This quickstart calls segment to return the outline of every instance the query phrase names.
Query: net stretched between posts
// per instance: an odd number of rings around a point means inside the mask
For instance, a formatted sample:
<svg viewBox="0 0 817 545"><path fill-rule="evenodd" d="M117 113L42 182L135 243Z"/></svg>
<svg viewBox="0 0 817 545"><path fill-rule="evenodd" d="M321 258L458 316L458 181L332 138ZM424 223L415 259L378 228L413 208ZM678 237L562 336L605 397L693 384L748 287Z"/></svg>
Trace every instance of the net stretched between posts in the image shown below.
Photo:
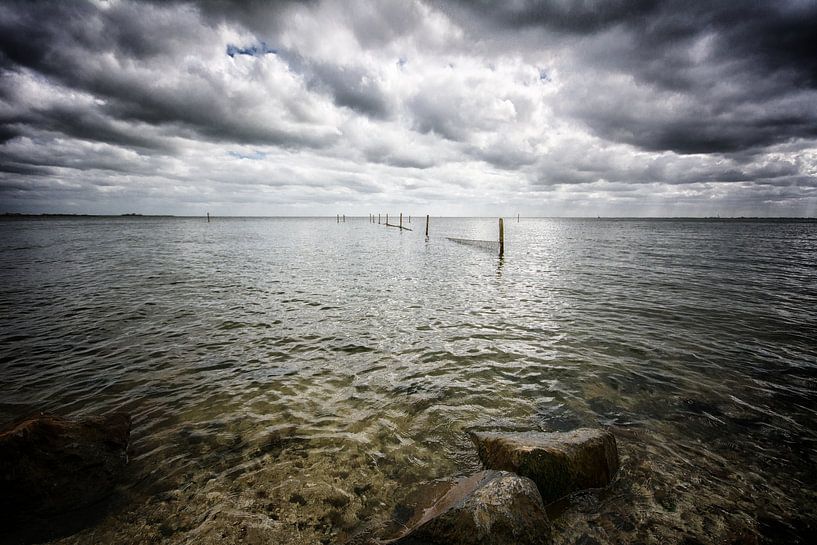
<svg viewBox="0 0 817 545"><path fill-rule="evenodd" d="M448 240L459 244L476 247L494 252L498 252L500 245L498 241L456 238L450 237L444 237Z"/></svg>
<svg viewBox="0 0 817 545"><path fill-rule="evenodd" d="M435 233L439 234L444 240L482 250L488 253L498 253L500 249L498 222L497 218L489 217L455 218L432 218L430 236L434 237Z"/></svg>

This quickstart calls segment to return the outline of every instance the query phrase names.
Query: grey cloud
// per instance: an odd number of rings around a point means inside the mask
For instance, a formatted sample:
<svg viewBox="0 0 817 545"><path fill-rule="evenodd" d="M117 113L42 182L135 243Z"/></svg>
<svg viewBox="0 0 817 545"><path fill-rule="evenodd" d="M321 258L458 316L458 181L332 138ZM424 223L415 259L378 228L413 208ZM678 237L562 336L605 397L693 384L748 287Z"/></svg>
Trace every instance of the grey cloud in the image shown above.
<svg viewBox="0 0 817 545"><path fill-rule="evenodd" d="M431 82L412 97L407 100L406 107L411 116L414 129L422 133L433 133L449 140L459 142L468 142L473 135L480 132L493 132L503 124L503 120L497 119L486 110L492 96L480 97L475 100L467 88L461 87L461 82Z"/></svg>
<svg viewBox="0 0 817 545"><path fill-rule="evenodd" d="M214 26L223 23L236 23L252 31L263 39L270 39L274 37L282 26L287 16L292 9L301 6L308 8L317 4L318 0L180 0L176 1L172 0L176 4L190 8L200 12L208 23ZM164 5L168 3L164 0L149 0L158 5Z"/></svg>
<svg viewBox="0 0 817 545"><path fill-rule="evenodd" d="M53 171L48 167L39 165L35 166L23 163L11 161L0 155L0 172L27 176L38 175L50 175ZM20 189L26 187L19 184L17 185L10 184L9 182L2 182L0 185L0 190Z"/></svg>
<svg viewBox="0 0 817 545"><path fill-rule="evenodd" d="M578 118L597 134L612 141L629 143L648 150L684 153L732 153L777 144L795 138L814 138L817 133L817 44L813 37L817 22L817 3L762 1L748 4L723 0L707 2L683 2L670 0L618 1L611 2L547 0L489 4L453 1L442 3L445 9L482 33L503 35L515 40L514 33L525 31L526 40L512 41L518 48L569 47L561 82L564 86L559 105L561 113ZM647 104L634 103L627 89L637 86ZM681 97L669 107L667 95Z"/></svg>
<svg viewBox="0 0 817 545"><path fill-rule="evenodd" d="M358 42L365 49L377 49L388 45L401 38L409 36L419 27L423 24L423 15L419 2L407 0L382 0L375 3L357 0L343 3L343 14Z"/></svg>
<svg viewBox="0 0 817 545"><path fill-rule="evenodd" d="M285 58L292 69L304 76L308 88L331 96L337 105L347 107L357 112L372 118L386 119L392 116L392 106L389 99L383 91L376 75L358 66L345 66L310 60L294 52L281 51L281 56Z"/></svg>
<svg viewBox="0 0 817 545"><path fill-rule="evenodd" d="M466 139L466 120L461 113L460 106L453 97L441 95L425 94L418 94L408 101L408 106L413 115L416 130L425 133L433 132L450 140L460 141Z"/></svg>
<svg viewBox="0 0 817 545"><path fill-rule="evenodd" d="M427 154L423 155L406 150L394 149L388 146L382 146L374 145L363 151L365 159L370 162L383 164L401 168L426 169L430 168L436 164L436 158Z"/></svg>
<svg viewBox="0 0 817 545"><path fill-rule="evenodd" d="M594 100L593 93L583 93L583 102L568 107L598 133L610 139L628 142L650 150L671 150L681 153L731 153L749 149L758 149L797 138L814 138L817 134L817 51L807 29L817 28L817 5L798 13L786 11L785 4L760 3L742 10L735 4L715 3L709 10L701 3L687 13L676 14L666 9L643 31L634 26L630 31L631 45L607 55L593 47L591 55L609 67L619 66L638 81L655 89L656 108L660 108L666 92L682 96L672 109L664 107L658 116L647 116L654 108L640 108L638 104L615 104ZM617 95L618 88L595 87L594 93ZM696 46L706 50L696 54Z"/></svg>
<svg viewBox="0 0 817 545"><path fill-rule="evenodd" d="M12 127L18 128L15 136L27 133L25 127L35 126L40 130L56 132L70 137L119 145L145 150L151 150L167 153L173 151L173 146L165 140L145 134L145 131L121 122L117 123L114 119L103 115L93 109L57 106L50 108L21 112L14 116L0 120Z"/></svg>
<svg viewBox="0 0 817 545"><path fill-rule="evenodd" d="M513 171L533 164L538 160L538 155L532 150L521 146L515 143L509 143L501 140L484 147L470 146L466 150L471 157L487 162L496 167Z"/></svg>
<svg viewBox="0 0 817 545"><path fill-rule="evenodd" d="M182 58L197 36L195 24L196 12L188 5L165 7L148 7L127 3L117 4L107 10L100 10L86 2L56 4L35 2L17 4L5 13L0 22L0 47L7 70L33 69L70 90L75 89L104 99L104 106L85 112L69 112L62 109L37 112L28 122L62 131L68 135L83 138L99 138L125 145L162 147L135 135L129 136L113 129L111 122L100 119L100 113L130 122L180 128L180 135L227 141L278 145L286 147L326 147L335 139L334 133L307 126L274 126L245 113L247 104L227 99L229 93L223 82L193 68L173 88L145 79L146 71L111 70L114 66L135 65L149 57L158 64L151 68L164 67L169 70L178 70L173 64L175 58ZM112 52L118 61L112 66L106 65L100 55L104 52ZM140 9L148 9L147 18L137 16Z"/></svg>
<svg viewBox="0 0 817 545"><path fill-rule="evenodd" d="M669 152L643 160L621 160L621 149L601 150L586 147L578 154L575 147L567 146L537 162L534 168L537 186L572 184L578 185L602 182L610 184L625 184L632 188L637 188L639 184L660 184L675 186L705 183L749 183L783 185L797 183L817 187L817 179L801 175L799 166L796 161L780 159L767 155L757 155L748 160L736 160L710 159L702 161L694 158Z"/></svg>
<svg viewBox="0 0 817 545"><path fill-rule="evenodd" d="M473 2L466 0L456 0L452 2L443 2L438 4L455 15L463 16L463 12L475 12L479 18L491 25L515 28L535 27L539 26L557 32L586 34L598 31L617 24L630 23L635 20L644 20L659 4L659 0L578 0L574 1L554 0L521 0L510 2Z"/></svg>

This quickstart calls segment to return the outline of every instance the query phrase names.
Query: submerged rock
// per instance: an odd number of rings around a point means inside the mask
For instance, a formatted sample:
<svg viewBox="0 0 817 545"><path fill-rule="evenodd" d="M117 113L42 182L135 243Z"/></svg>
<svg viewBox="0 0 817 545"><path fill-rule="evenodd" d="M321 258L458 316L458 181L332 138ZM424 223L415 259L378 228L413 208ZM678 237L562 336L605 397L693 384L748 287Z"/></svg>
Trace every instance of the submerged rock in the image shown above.
<svg viewBox="0 0 817 545"><path fill-rule="evenodd" d="M615 438L610 431L582 428L569 432L475 433L471 434L481 460L487 469L510 471L529 478L535 482L544 501L549 503L577 490L603 487L610 483L618 468L619 462Z"/></svg>
<svg viewBox="0 0 817 545"><path fill-rule="evenodd" d="M87 506L105 497L119 479L127 462L127 452L131 423L130 417L122 412L102 417L90 417L79 420L72 420L49 414L38 414L12 423L0 432L0 509L4 516L29 515L52 515Z"/></svg>
<svg viewBox="0 0 817 545"><path fill-rule="evenodd" d="M497 545L504 544L532 545L549 543L550 525L543 503L534 483L529 479L503 471L483 471L457 482L441 497L407 523L407 528L400 536L387 542L401 545L418 544L470 545L475 544Z"/></svg>

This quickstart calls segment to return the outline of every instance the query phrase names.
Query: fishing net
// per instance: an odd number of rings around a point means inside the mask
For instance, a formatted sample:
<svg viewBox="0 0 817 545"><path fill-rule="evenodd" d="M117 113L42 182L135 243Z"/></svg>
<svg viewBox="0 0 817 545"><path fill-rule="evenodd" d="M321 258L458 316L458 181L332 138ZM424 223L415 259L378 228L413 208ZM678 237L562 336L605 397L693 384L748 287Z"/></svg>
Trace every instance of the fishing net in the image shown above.
<svg viewBox="0 0 817 545"><path fill-rule="evenodd" d="M448 240L460 244L479 248L493 252L498 252L500 245L498 241L456 238L450 237L444 237Z"/></svg>
<svg viewBox="0 0 817 545"><path fill-rule="evenodd" d="M427 226L426 216L414 216L414 222L410 223L412 216L403 215L402 229L415 230L424 235L427 227L430 227L428 232L431 238L436 238L462 245L480 249L489 253L500 253L500 248L498 222L497 218L469 218L431 217ZM399 215L384 216L370 215L368 220L373 223L379 223L392 228L401 226Z"/></svg>

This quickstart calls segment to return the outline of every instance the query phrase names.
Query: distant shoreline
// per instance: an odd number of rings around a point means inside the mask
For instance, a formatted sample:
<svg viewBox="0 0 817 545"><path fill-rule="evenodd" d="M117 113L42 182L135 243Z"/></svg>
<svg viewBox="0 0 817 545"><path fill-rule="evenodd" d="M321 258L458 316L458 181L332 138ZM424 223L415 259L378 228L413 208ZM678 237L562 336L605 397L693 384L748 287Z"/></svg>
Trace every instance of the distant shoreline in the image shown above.
<svg viewBox="0 0 817 545"><path fill-rule="evenodd" d="M602 221L701 221L718 222L751 221L784 222L788 221L809 222L817 222L817 217L791 216L744 216L726 217L704 216L647 216L641 217L624 216L620 217L612 216L526 216L521 219L595 220ZM5 212L0 214L0 219L13 218L154 218L203 219L206 215L142 214L138 213L112 214L51 213L21 213ZM277 219L316 218L335 219L335 215L319 216L219 216L210 215L210 219ZM466 219L492 218L496 216L431 216L436 218L455 219ZM368 216L355 216L347 215L347 218L366 219ZM514 219L514 215L509 215L505 218Z"/></svg>
<svg viewBox="0 0 817 545"><path fill-rule="evenodd" d="M28 218L32 217L36 218L43 217L82 217L101 218L124 217L165 217L169 218L178 217L200 217L198 216L178 216L172 215L150 214L129 213L123 214L88 214L66 213L14 213L7 212L0 214L0 217L21 217Z"/></svg>

